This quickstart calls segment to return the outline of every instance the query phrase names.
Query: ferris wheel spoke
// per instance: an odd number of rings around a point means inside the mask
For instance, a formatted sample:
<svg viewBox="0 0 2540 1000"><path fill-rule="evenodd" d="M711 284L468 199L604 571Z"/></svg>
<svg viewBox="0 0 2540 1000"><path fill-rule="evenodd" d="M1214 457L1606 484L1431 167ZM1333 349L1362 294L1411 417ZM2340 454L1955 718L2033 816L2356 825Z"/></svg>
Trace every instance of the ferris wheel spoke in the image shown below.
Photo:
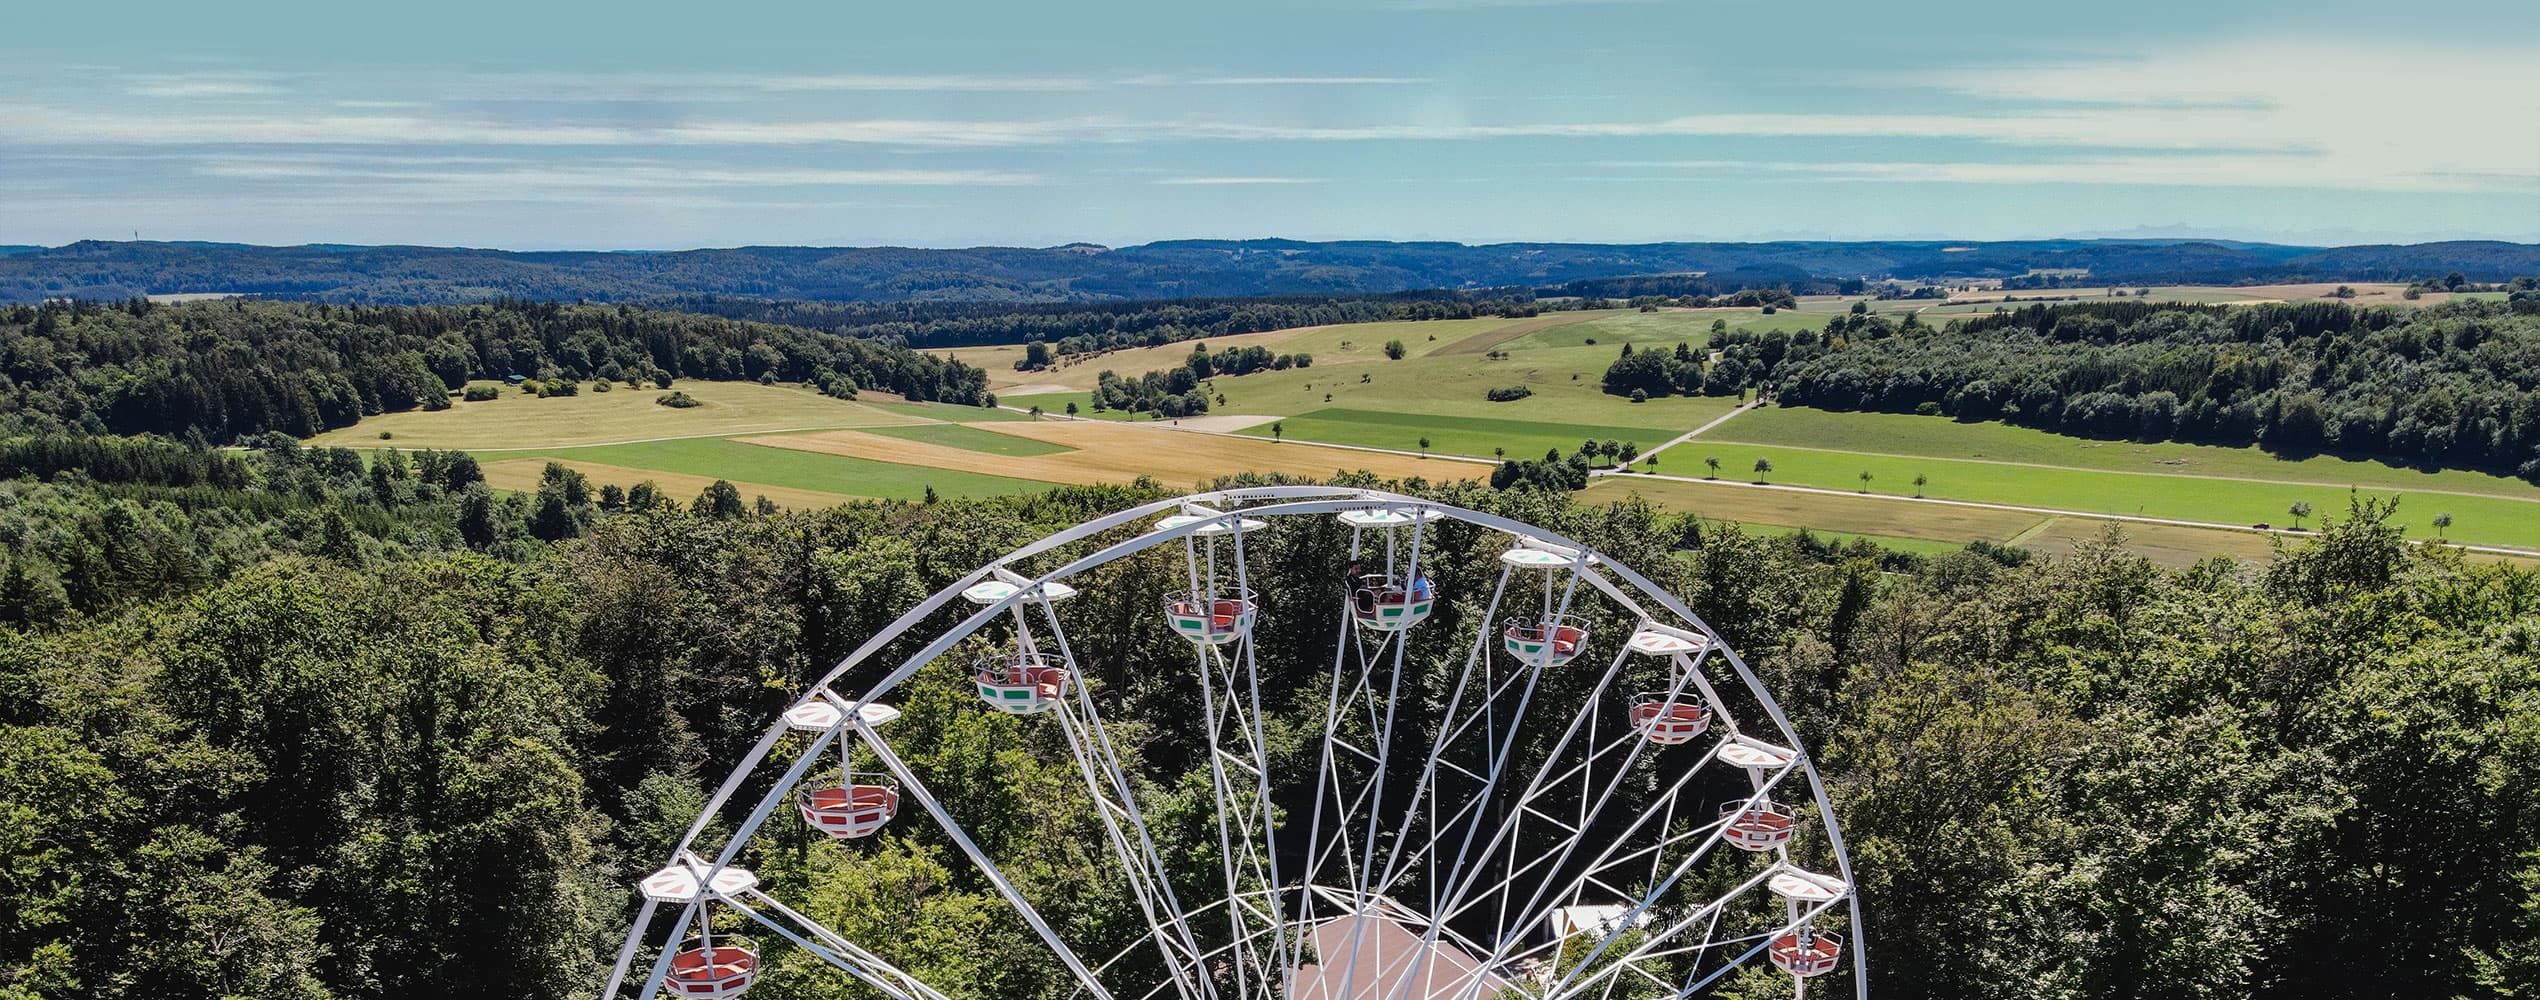
<svg viewBox="0 0 2540 1000"><path fill-rule="evenodd" d="M848 945L843 938L789 910L782 910L797 926L788 926L771 918L750 903L773 905L773 900L751 889L737 897L719 897L748 919L893 1000L948 1000L942 994L911 980L901 981L905 974L861 949ZM892 975L880 973L874 966L891 970Z"/></svg>
<svg viewBox="0 0 2540 1000"><path fill-rule="evenodd" d="M1184 984L1186 997L1215 997L1214 987L1205 970L1197 967L1199 947L1182 915L1182 909L1170 883L1170 871L1157 853L1129 778L1102 722L1088 684L1073 684L1075 699L1056 713L1082 777L1092 798L1115 855L1150 926L1158 930L1157 945L1169 971ZM1055 609L1044 602L1045 619L1061 660L1073 677L1082 675Z"/></svg>
<svg viewBox="0 0 2540 1000"><path fill-rule="evenodd" d="M1526 658L1530 668L1524 694L1520 698L1508 726L1508 735L1486 763L1487 776L1484 780L1482 789L1476 793L1476 800L1487 800L1496 787L1513 750L1515 737L1522 731L1524 721L1543 671L1552 664L1555 654L1548 632L1553 623L1563 620L1576 594L1580 578L1588 574L1589 560L1583 551L1571 553L1571 572L1557 601L1553 598L1550 577L1545 580L1544 594L1545 614L1539 627L1545 629L1547 633L1539 633L1546 643L1544 653ZM1423 933L1423 946L1419 953L1418 963L1427 964L1444 929L1444 920L1431 920ZM1495 589L1492 604L1494 611L1505 592L1507 580L1514 570L1514 563L1503 561L1504 569L1499 587ZM1467 826L1463 844L1459 847L1457 868L1461 871L1464 855L1479 824ZM1405 975L1392 992L1395 999L1404 996L1411 985L1411 977ZM1619 669L1622 657L1618 656L1615 666L1606 674L1606 683ZM1517 807L1519 817L1533 809L1521 800ZM1482 635L1487 638L1490 623L1495 617L1486 617ZM1435 773L1433 764L1423 770L1424 781ZM1512 839L1510 864L1513 868L1516 841ZM1458 899L1462 890L1459 886L1449 897ZM1559 821L1538 812L1545 819L1559 825ZM1578 830L1571 828L1574 843ZM1597 689L1600 694L1605 685L1602 681ZM1433 762L1437 754L1434 750L1431 756ZM1491 851L1486 846L1485 855Z"/></svg>
<svg viewBox="0 0 2540 1000"><path fill-rule="evenodd" d="M698 915L700 908L692 904L682 908L669 933L666 946L662 948L638 994L638 1000L653 1000L658 994L669 973L677 951L677 945L684 937L688 928Z"/></svg>
<svg viewBox="0 0 2540 1000"><path fill-rule="evenodd" d="M943 831L981 870L998 892L1074 976L1087 993L1100 1000L1112 1000L1112 995L1072 949L1068 947L1001 870L942 806L921 781L883 740L876 736L869 743L881 764L896 777Z"/></svg>
<svg viewBox="0 0 2540 1000"><path fill-rule="evenodd" d="M1721 843L1727 825L1723 822L1663 879L1625 913L1588 953L1582 963L1591 962L1621 940L1625 934L1639 926L1639 919L1697 863ZM1794 869L1786 861L1767 867L1702 908L1647 936L1649 942L1670 940L1699 920L1723 910L1730 902L1759 885L1764 885L1777 874ZM1748 800L1748 804L1763 800L1773 785L1797 770L1796 759L1783 768ZM1636 948L1644 953L1652 946L1645 942ZM1829 905L1848 894L1848 885L1846 892L1829 901Z"/></svg>
<svg viewBox="0 0 2540 1000"><path fill-rule="evenodd" d="M1487 873L1479 866L1467 867L1465 862L1480 826L1467 826L1453 869L1459 872L1445 908L1460 913L1464 900ZM1516 721L1512 721L1496 753L1490 778L1480 796L1487 798L1494 788L1520 731L1520 723L1536 689L1531 679L1518 704ZM1516 835L1522 827L1526 811L1522 808L1510 809L1508 817L1497 825L1482 849L1482 857L1495 857L1504 843L1509 848L1512 858L1517 845ZM1546 760L1557 760L1575 738L1586 718L1577 716L1547 754ZM1628 652L1618 654L1588 697L1600 697L1620 672ZM1521 805L1539 794L1545 781L1539 772L1515 801ZM1507 888L1505 883L1494 883L1502 886L1500 894L1504 901Z"/></svg>
<svg viewBox="0 0 2540 1000"><path fill-rule="evenodd" d="M1617 739L1610 747L1624 747L1622 760L1612 768L1602 788L1596 788L1592 773L1594 762L1605 750L1592 746L1578 765L1547 780L1539 773L1537 783L1518 800L1526 806L1513 815L1508 837L1512 850L1518 841L1517 829L1531 809L1531 803L1575 774L1581 778L1579 825L1565 827L1573 834L1549 858L1548 872L1557 872L1575 852L1583 838L1579 836L1611 802L1632 771L1634 764L1652 743L1649 732L1645 731ZM1548 898L1574 897L1587 877L1608 867L1604 859L1620 845L1629 842L1631 832L1648 819L1649 811L1644 808L1624 835L1616 838L1582 872L1580 878ZM1698 664L1686 663L1660 707L1674 705L1682 696L1684 685L1699 678ZM1685 769L1664 796L1670 803L1718 751L1718 740L1715 745L1696 766ZM1603 693L1633 651L1628 648L1621 652L1590 698L1601 700ZM1518 913L1529 916L1546 897L1545 893L1554 883L1548 880L1541 883ZM1581 728L1576 720L1570 733L1566 733L1554 752L1556 758ZM1507 913L1503 909L1501 926L1505 930ZM1559 822L1543 816L1549 822Z"/></svg>
<svg viewBox="0 0 2540 1000"><path fill-rule="evenodd" d="M1468 651L1441 719L1441 735L1434 741L1422 767L1379 884L1389 886L1395 881L1406 848L1413 839L1410 831L1425 801L1431 810L1430 841L1420 849L1419 854L1434 854L1435 840L1440 834L1434 811L1438 798L1433 787L1442 766L1483 781L1470 770L1445 759L1456 744L1446 730L1454 724L1472 681L1474 670L1487 656L1489 629L1486 624L1496 619L1498 607L1505 594L1513 567L1503 567L1483 615L1484 627L1476 630L1475 640ZM1492 700L1488 695L1487 675L1483 681L1485 695L1474 710L1475 716L1489 712ZM1436 908L1436 887L1432 881L1430 908Z"/></svg>

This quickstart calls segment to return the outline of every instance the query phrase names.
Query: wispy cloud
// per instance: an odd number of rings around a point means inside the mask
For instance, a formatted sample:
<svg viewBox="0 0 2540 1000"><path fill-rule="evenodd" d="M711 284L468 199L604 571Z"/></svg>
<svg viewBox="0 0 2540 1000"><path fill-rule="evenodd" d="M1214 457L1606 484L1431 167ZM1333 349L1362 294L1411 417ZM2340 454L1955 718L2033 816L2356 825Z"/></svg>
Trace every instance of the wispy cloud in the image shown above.
<svg viewBox="0 0 2540 1000"><path fill-rule="evenodd" d="M1421 84L1431 82L1425 78L1382 76L1228 76L1196 79L1192 83L1205 86L1399 86Z"/></svg>
<svg viewBox="0 0 2540 1000"><path fill-rule="evenodd" d="M1417 11L1443 11L1500 8L1635 5L1655 4L1660 0L1385 0L1379 5L1387 9Z"/></svg>
<svg viewBox="0 0 2540 1000"><path fill-rule="evenodd" d="M2050 161L1758 161L1746 160L1598 161L1589 165L1622 172L1569 177L1571 181L1679 183L1702 179L1771 177L1858 182L1971 184L2051 184L2226 187L2294 187L2444 191L2540 190L2540 172L2464 175L2423 172L2385 178L2359 178L2339 174L2312 157L2294 155L2226 154L2101 157Z"/></svg>
<svg viewBox="0 0 2540 1000"><path fill-rule="evenodd" d="M267 96L286 93L275 78L261 74L231 73L208 73L204 74L151 74L130 76L126 79L124 92L133 96L161 99L184 99Z"/></svg>
<svg viewBox="0 0 2540 1000"><path fill-rule="evenodd" d="M663 146L734 161L767 157L753 147L868 147L876 151L954 151L1106 145L1456 143L1526 140L1538 148L1572 144L1611 170L1677 178L1691 172L2000 185L2048 183L2527 193L2540 185L2528 130L2499 123L2540 121L2540 64L2504 47L2431 47L2295 40L2171 50L2143 59L1948 68L1901 80L1934 96L1927 109L1902 114L1841 109L1785 113L1688 96L1682 114L1547 120L1554 108L1521 108L1516 119L1492 121L1424 100L1277 107L1256 117L1210 109L1177 116L1166 101L991 102L1003 116L833 114L841 99L580 106L564 101L537 107L381 100L210 102L207 111L54 96L58 104L0 104L0 144L22 153L268 148L525 152L545 148L599 152ZM1153 82L1213 87L1397 87L1425 82L1414 76L1296 74L1134 78L1098 83L1082 77L978 74L563 74L468 78L485 93L664 91L699 85L764 93L1084 91L1121 99L1112 87ZM279 77L236 72L116 77L137 97L268 97L283 91ZM965 173L914 161L791 181L802 184L1035 183L1038 176ZM1704 138L1789 139L1786 161L1648 157L1702 147ZM1224 163L1177 168L1162 184L1314 183L1315 178L1216 175ZM1896 160L1874 160L1855 151L1810 159L1837 139L1845 146L1894 141ZM895 108L890 98L854 99L854 107ZM958 97L895 107L964 107ZM1432 0L1483 5L1543 0ZM1051 103L1078 113L1046 114Z"/></svg>
<svg viewBox="0 0 2540 1000"><path fill-rule="evenodd" d="M1279 176L1186 176L1156 179L1153 184L1172 186L1231 186L1302 185L1325 183L1323 178Z"/></svg>
<svg viewBox="0 0 2540 1000"><path fill-rule="evenodd" d="M1030 172L994 169L948 169L756 167L715 164L679 164L650 161L601 162L570 166L471 157L429 158L401 162L394 158L269 158L233 157L210 159L196 168L201 175L242 180L404 185L425 188L462 188L478 193L497 191L517 196L546 191L652 190L724 188L1025 186L1042 183L1043 178Z"/></svg>
<svg viewBox="0 0 2540 1000"><path fill-rule="evenodd" d="M1066 92L1092 89L1092 82L1084 79L1065 77L1013 77L961 74L929 75L826 74L746 78L745 85L773 92L867 91L888 92Z"/></svg>

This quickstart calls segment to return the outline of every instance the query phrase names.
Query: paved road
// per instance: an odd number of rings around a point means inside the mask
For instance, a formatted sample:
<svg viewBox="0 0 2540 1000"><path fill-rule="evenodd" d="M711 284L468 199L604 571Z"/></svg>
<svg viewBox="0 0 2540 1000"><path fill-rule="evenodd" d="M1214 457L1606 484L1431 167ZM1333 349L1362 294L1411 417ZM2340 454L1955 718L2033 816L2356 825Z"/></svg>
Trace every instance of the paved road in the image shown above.
<svg viewBox="0 0 2540 1000"><path fill-rule="evenodd" d="M1711 430L1733 418L1762 404L1762 400L1758 398L1741 404L1730 411L1704 424L1641 454L1642 460L1689 440Z"/></svg>

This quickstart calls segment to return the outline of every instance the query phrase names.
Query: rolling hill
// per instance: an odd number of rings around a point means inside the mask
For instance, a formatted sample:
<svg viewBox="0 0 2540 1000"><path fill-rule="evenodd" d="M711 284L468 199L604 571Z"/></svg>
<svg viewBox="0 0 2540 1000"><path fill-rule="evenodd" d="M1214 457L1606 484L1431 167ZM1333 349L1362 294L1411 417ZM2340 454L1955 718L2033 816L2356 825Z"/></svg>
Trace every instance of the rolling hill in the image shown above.
<svg viewBox="0 0 2540 1000"><path fill-rule="evenodd" d="M2266 281L2408 279L2457 272L2484 282L2540 272L2540 245L2480 241L2330 248L2169 240L2053 240L1985 243L1831 242L1609 244L1265 241L1169 240L1115 249L1080 243L1048 248L752 247L661 252L596 251L532 252L413 246L254 246L242 244L92 241L0 253L0 303L62 298L113 299L145 294L232 293L350 303L415 304L511 298L634 302L687 293L834 301L1084 302L1281 295L1334 295L1561 284L1595 278L1696 273L1749 276L1758 283L1825 278L2011 277L2039 269L2078 269L2109 283L2223 283Z"/></svg>

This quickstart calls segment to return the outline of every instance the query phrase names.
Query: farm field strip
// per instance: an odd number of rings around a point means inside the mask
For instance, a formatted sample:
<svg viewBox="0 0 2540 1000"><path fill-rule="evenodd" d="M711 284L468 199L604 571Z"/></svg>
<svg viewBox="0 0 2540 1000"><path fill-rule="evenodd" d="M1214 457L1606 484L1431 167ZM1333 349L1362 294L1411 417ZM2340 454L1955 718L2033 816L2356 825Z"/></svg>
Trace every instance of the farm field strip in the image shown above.
<svg viewBox="0 0 2540 1000"><path fill-rule="evenodd" d="M1800 407L1767 407L1742 415L1734 425L1704 436L1722 442L1860 455L1907 456L2027 467L2078 469L2136 475L2235 480L2318 487L2377 486L2409 492L2485 496L2540 502L2540 488L2517 479L2464 470L2421 471L2372 461L2320 456L2289 460L2255 448L2171 443L2146 443L2075 438L1996 422L1963 423L1940 417L1881 413L1827 411Z"/></svg>
<svg viewBox="0 0 2540 1000"><path fill-rule="evenodd" d="M1917 491L1911 482L1919 474L1930 480L1919 492L1933 499L2002 504L2051 511L2136 516L2222 525L2287 524L2292 503L2310 503L2314 517L2343 515L2348 489L2204 477L2168 476L1757 446L1706 437L1666 453L1659 471L1701 476L1707 458L1721 459L1721 476L1745 482L1760 478L1751 470L1756 459L1769 459L1774 467L1763 481L1848 492L1865 492L1860 473L1872 475L1866 490L1900 499ZM2431 518L2449 512L2457 521L2447 537L2460 542L2540 551L2540 510L2520 499L2365 488L2355 492L2367 498L2401 498L2397 518L2419 537L2437 537Z"/></svg>
<svg viewBox="0 0 2540 1000"><path fill-rule="evenodd" d="M1730 329L1764 333L1822 329L1832 313L1809 313L1784 309L1768 315L1759 308L1731 307L1692 309L1665 309L1649 313L1630 312L1604 315L1590 321L1542 329L1497 345L1509 350L1547 350L1595 346L1617 349L1625 343L1636 345L1689 343L1695 350L1706 350L1713 321L1724 321Z"/></svg>
<svg viewBox="0 0 2540 1000"><path fill-rule="evenodd" d="M957 464L927 467L754 444L747 438L697 438L639 444L545 449L536 453L538 457L656 472L753 482L773 487L846 496L917 500L931 487L938 495L960 497L1003 495L1044 490L1054 483L964 470ZM985 461L1020 462L944 447L945 451ZM901 443L898 439L867 435L874 440ZM501 458L522 457L517 453L505 453Z"/></svg>
<svg viewBox="0 0 2540 1000"><path fill-rule="evenodd" d="M1599 476L1580 497L1591 502L1606 502L1639 495L1666 510L1744 524L1806 529L1819 533L1920 541L1924 546L1953 550L1975 539L2015 545L2048 555L2063 555L2115 525L2122 529L2127 548L2170 568L2183 568L2218 554L2246 560L2263 559L2273 552L2271 535L2255 531L2187 526L1948 504L1898 503L1894 499L1787 490L1760 489L1729 482L1706 482L1636 476Z"/></svg>
<svg viewBox="0 0 2540 1000"><path fill-rule="evenodd" d="M1311 411L1279 421L1288 439L1327 442L1400 450L1417 450L1421 437L1429 438L1432 452L1489 458L1494 448L1505 448L1509 457L1538 458L1548 449L1560 449L1565 455L1576 450L1585 439L1626 441L1650 447L1675 436L1679 432L1654 428L1508 420L1338 408ZM1269 423L1242 430L1245 436L1272 437Z"/></svg>
<svg viewBox="0 0 2540 1000"><path fill-rule="evenodd" d="M1069 447L1008 433L1001 433L964 424L937 423L869 428L867 433L976 452L1013 457L1028 457L1056 454L1074 450Z"/></svg>
<svg viewBox="0 0 2540 1000"><path fill-rule="evenodd" d="M1202 484L1248 471L1323 478L1362 470L1389 478L1422 478L1441 483L1487 477L1487 466L1472 463L1324 447L1302 442L1277 442L1226 434L1064 420L1007 425L996 431L1070 449L1060 454L1008 458L925 442L852 431L747 438L743 443L861 461L996 472L1046 483L1128 483L1146 475L1167 482Z"/></svg>
<svg viewBox="0 0 2540 1000"><path fill-rule="evenodd" d="M1601 503L1636 495L1669 510L1716 520L1960 543L1978 539L2004 543L2046 520L2044 515L1988 508L1895 504L1872 498L1739 488L1737 484L1687 481L1662 477L1632 476L1597 476L1580 498Z"/></svg>
<svg viewBox="0 0 2540 1000"><path fill-rule="evenodd" d="M1057 367L1031 371L1018 371L1012 366L1024 357L1024 345L924 349L926 353L943 355L987 369L993 389L1001 393L1013 386L1058 386L1087 391L1096 385L1100 372L1108 370L1127 378L1183 365L1194 347L1203 347L1212 353L1229 348L1259 346L1276 353L1312 354L1315 369L1360 364L1386 363L1381 347L1389 340L1402 340L1407 359L1445 352L1453 345L1511 326L1538 323L1542 318L1486 317L1471 319L1421 320L1301 327L1272 331L1196 338L1153 347L1138 347L1064 358ZM1591 318L1599 313L1564 314Z"/></svg>
<svg viewBox="0 0 2540 1000"><path fill-rule="evenodd" d="M2063 508L2010 502L1866 493L1825 486L1792 482L1768 483L1732 478L1702 479L1686 476L1600 472L1597 478L1643 481L1671 481L1699 486L1836 497L1850 497L1905 506L1946 506L2014 512L2035 516L2077 518L2247 534L2263 537L2305 538L2315 536L2317 518L2342 516L2344 507L2332 509L2315 505L2310 530L2290 530L2281 524L2263 528L2141 510L2129 512L2079 506ZM2465 551L2519 557L2540 557L2540 547L2518 542L2533 533L2532 526L2514 522L2503 528L2484 533L2516 539L2503 542L2465 536L2456 530L2445 536L2428 528L2413 535L2413 542L2443 544ZM2402 527L2417 528L2403 507L2397 520ZM2358 491L2368 498L2377 496L2372 491Z"/></svg>
<svg viewBox="0 0 2540 1000"><path fill-rule="evenodd" d="M1509 323L1503 326L1465 337L1433 352L1437 355L1460 355L1485 354L1508 343L1551 328L1599 320L1613 314L1601 311L1567 311L1549 314Z"/></svg>
<svg viewBox="0 0 2540 1000"><path fill-rule="evenodd" d="M655 403L664 390L625 390L541 399L507 388L496 399L471 402L454 400L450 409L381 414L311 438L312 445L348 447L425 447L476 450L531 449L764 432L782 429L886 426L920 422L924 417L891 409L889 404L837 400L803 388L740 382L682 382L676 387L702 403L691 408L670 408Z"/></svg>

